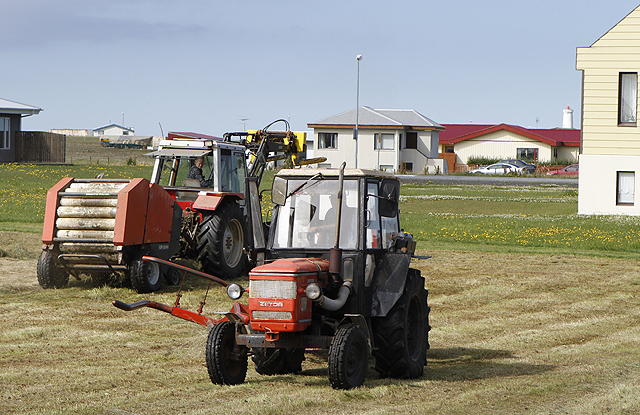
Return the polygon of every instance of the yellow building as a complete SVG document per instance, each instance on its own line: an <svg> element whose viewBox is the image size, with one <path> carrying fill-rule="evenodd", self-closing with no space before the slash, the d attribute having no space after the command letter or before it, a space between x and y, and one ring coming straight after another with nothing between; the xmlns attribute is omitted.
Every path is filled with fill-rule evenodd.
<svg viewBox="0 0 640 415"><path fill-rule="evenodd" d="M640 194L638 175L640 171L640 127L637 122L638 114L638 72L640 68L640 5L589 47L577 47L576 68L583 73L582 94L582 138L581 142L578 214L607 214L640 215L640 201L635 196Z"/></svg>

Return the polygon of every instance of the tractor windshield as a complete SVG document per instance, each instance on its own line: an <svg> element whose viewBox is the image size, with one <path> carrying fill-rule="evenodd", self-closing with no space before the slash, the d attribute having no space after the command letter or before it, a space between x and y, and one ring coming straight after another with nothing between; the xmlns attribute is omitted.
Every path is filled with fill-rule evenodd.
<svg viewBox="0 0 640 415"><path fill-rule="evenodd" d="M213 160L211 154L201 157L178 156L174 157L161 157L160 162L162 167L158 173L157 183L163 186L176 186L199 187L212 187L213 171ZM202 160L198 166L201 171L193 170L196 174L188 175L193 167L198 164L199 157Z"/></svg>
<svg viewBox="0 0 640 415"><path fill-rule="evenodd" d="M300 248L329 249L335 247L335 239L337 215L337 196L339 188L339 180L319 180L315 182L309 182L305 180L288 180L287 189L300 189L290 195L283 206L278 206L275 212L274 229L272 245L273 249L284 248ZM358 181L345 179L343 187L342 214L339 247L343 249L356 249L358 238Z"/></svg>

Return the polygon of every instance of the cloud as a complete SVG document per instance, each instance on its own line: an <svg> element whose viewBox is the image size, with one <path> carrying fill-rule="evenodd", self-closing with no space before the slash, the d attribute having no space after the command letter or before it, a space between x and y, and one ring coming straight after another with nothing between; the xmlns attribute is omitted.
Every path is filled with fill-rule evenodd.
<svg viewBox="0 0 640 415"><path fill-rule="evenodd" d="M0 46L0 50L31 49L40 49L70 42L93 44L103 44L127 41L154 41L160 39L171 39L179 37L196 37L207 31L206 27L191 23L181 23L171 18L172 12L166 8L171 6L173 2L158 0L106 1L102 0L89 2L76 0L61 0L54 2L43 0L4 0L0 6L0 13L3 17L3 23L0 27L0 38L4 40Z"/></svg>

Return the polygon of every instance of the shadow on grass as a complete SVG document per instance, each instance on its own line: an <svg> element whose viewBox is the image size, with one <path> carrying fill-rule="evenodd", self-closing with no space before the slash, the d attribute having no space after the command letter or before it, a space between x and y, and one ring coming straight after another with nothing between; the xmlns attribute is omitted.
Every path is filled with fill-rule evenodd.
<svg viewBox="0 0 640 415"><path fill-rule="evenodd" d="M526 363L508 362L498 362L497 359L511 359L516 358L511 351L503 350L460 348L443 348L441 349L430 349L427 358L427 364L423 378L429 380L451 381L472 380L511 376L524 376L540 374L555 369L554 365L539 365Z"/></svg>

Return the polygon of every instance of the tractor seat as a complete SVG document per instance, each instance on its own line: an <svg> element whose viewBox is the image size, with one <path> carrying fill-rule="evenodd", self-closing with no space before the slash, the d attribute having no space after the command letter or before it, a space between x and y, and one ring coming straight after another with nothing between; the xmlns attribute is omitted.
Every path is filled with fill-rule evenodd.
<svg viewBox="0 0 640 415"><path fill-rule="evenodd" d="M199 192L193 191L177 191L176 194L176 198L181 201L194 202L197 198ZM196 179L184 179L182 183L182 187L188 187L197 188L201 187L200 182Z"/></svg>
<svg viewBox="0 0 640 415"><path fill-rule="evenodd" d="M201 187L200 184L200 182L196 179L184 179L182 183L182 186L185 187Z"/></svg>

